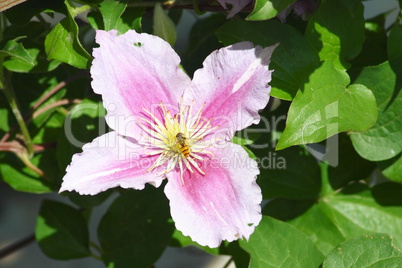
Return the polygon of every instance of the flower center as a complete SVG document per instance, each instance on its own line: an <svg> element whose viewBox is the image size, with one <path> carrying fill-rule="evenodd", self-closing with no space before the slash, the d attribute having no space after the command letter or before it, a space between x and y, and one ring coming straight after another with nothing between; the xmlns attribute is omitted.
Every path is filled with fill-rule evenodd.
<svg viewBox="0 0 402 268"><path fill-rule="evenodd" d="M211 124L212 119L208 120L202 117L203 104L194 115L192 109L193 103L187 106L183 105L183 98L180 103L180 111L173 116L163 103L160 103L158 107L162 113L162 120L158 119L153 113L143 108L147 116L140 118L139 126L147 133L143 136L146 142L141 142L147 155L159 155L152 166L146 171L148 172L160 167L164 169L161 174L167 173L171 171L177 166L179 167L181 176L182 183L184 184L183 175L186 168L193 173L194 169L205 175L197 162L203 161L207 153L213 156L213 153L207 150L216 140L204 140L205 137L218 127Z"/></svg>

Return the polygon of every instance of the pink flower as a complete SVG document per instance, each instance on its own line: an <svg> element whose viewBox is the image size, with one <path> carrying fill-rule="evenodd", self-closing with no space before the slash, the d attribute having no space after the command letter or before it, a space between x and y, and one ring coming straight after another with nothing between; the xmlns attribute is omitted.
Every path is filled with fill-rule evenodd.
<svg viewBox="0 0 402 268"><path fill-rule="evenodd" d="M227 3L231 7L228 15L227 18L231 18L236 14L240 12L241 10L252 2L252 0L217 0L222 6L223 8L228 9Z"/></svg>
<svg viewBox="0 0 402 268"><path fill-rule="evenodd" d="M155 36L130 31L118 37L116 31L97 31L96 40L101 46L93 50L94 60L91 68L92 86L95 92L102 95L104 106L107 110L106 121L113 131L103 135L83 147L83 152L74 156L65 176L60 191L76 191L81 194L95 194L113 187L143 189L148 182L158 188L164 178L169 179L164 190L170 202L171 214L178 229L200 244L216 248L222 240L232 241L242 237L248 238L261 219L261 191L255 181L259 171L256 163L241 146L229 142L237 131L259 122L258 111L266 106L269 98L271 72L268 66L274 46L263 49L259 47L254 48L250 42L242 42L213 52L204 62L204 67L196 72L192 81L179 67L180 59L168 43Z"/></svg>

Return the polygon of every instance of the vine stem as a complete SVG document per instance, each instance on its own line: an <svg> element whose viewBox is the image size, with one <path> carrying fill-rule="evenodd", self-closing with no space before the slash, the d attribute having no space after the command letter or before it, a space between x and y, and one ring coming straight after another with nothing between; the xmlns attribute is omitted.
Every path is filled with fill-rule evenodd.
<svg viewBox="0 0 402 268"><path fill-rule="evenodd" d="M0 252L0 259L1 259L9 255L27 245L35 241L35 236L36 235L32 234L27 237L6 247L1 249Z"/></svg>
<svg viewBox="0 0 402 268"><path fill-rule="evenodd" d="M322 162L318 165L320 165L321 177L322 182L322 186L320 194L320 197L323 197L328 195L334 192L333 188L331 186L329 178L329 174L328 172L329 167L328 163L324 162Z"/></svg>
<svg viewBox="0 0 402 268"><path fill-rule="evenodd" d="M3 87L3 91L8 101L14 115L21 130L21 132L24 138L24 142L29 156L30 158L33 154L33 145L31 137L28 130L24 119L18 107L16 96L10 81L10 75L6 74L5 77Z"/></svg>
<svg viewBox="0 0 402 268"><path fill-rule="evenodd" d="M18 141L14 140L13 141L7 142L1 142L0 145L0 151L6 151L14 153L25 165L27 167L36 173L40 176L46 179L48 179L44 172L33 164L32 164L26 151L26 148L19 143ZM35 145L34 147L35 151L39 151L44 149L45 147L46 146L48 147L52 145Z"/></svg>
<svg viewBox="0 0 402 268"><path fill-rule="evenodd" d="M82 101L79 99L72 99L74 100L66 99L62 99L55 102L41 108L37 110L32 114L32 118L26 121L29 122L33 119L39 116L39 115L48 111L59 106L61 106L69 104L78 104Z"/></svg>
<svg viewBox="0 0 402 268"><path fill-rule="evenodd" d="M224 268L228 268L229 266L233 261L233 257L230 257L228 261L227 261L223 267Z"/></svg>
<svg viewBox="0 0 402 268"><path fill-rule="evenodd" d="M160 3L164 8L173 9L194 9L197 13L200 12L210 11L219 12L227 12L224 8L219 5L199 5L197 2L195 6L194 4L195 0L187 1L178 1L173 0L169 1L162 2L158 1L138 1L132 2L127 5L129 7L154 7L156 3ZM254 6L250 5L246 7L241 11L247 12L251 12Z"/></svg>
<svg viewBox="0 0 402 268"><path fill-rule="evenodd" d="M31 121L35 110L39 107L56 93L66 86L70 83L78 79L89 75L87 71L83 71L83 72L76 73L76 74L61 82L54 87L48 92L39 99L33 106L30 111L26 114L24 118L25 122ZM13 127L10 131L5 134L0 141L0 143L8 140L12 134L16 129L16 127Z"/></svg>

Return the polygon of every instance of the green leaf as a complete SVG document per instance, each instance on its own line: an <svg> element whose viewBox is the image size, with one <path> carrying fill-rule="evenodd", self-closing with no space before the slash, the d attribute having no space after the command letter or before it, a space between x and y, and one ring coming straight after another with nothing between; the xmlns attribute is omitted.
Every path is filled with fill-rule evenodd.
<svg viewBox="0 0 402 268"><path fill-rule="evenodd" d="M215 14L204 18L200 19L196 21L192 27L188 38L189 42L185 55L186 56L181 57L184 59L182 64L185 70L190 76L198 69L202 67L202 64L205 59L212 51L217 49L221 47L221 45L218 41L215 35L216 29L223 25L227 21L226 18L220 15Z"/></svg>
<svg viewBox="0 0 402 268"><path fill-rule="evenodd" d="M254 43L254 45L259 45L265 47L278 43L280 44L275 50L271 59L270 69L274 70L271 84L272 88L270 95L279 98L287 100L292 100L309 74L316 66L319 62L319 58L317 52L305 38L294 28L276 21L256 22L248 22L239 20L237 21L230 21L217 30L216 34L218 38L225 46L243 41L249 41Z"/></svg>
<svg viewBox="0 0 402 268"><path fill-rule="evenodd" d="M238 241L234 241L229 243L224 243L220 248L221 250L220 254L228 255L232 256L232 258L235 264L236 268L245 268L249 267L250 260L250 256L245 250L241 248Z"/></svg>
<svg viewBox="0 0 402 268"><path fill-rule="evenodd" d="M108 267L150 267L160 256L168 245L174 229L173 223L170 219L168 202L161 190L149 186L141 191L125 191L115 200L99 223L98 232L98 236L102 249L102 256L103 260Z"/></svg>
<svg viewBox="0 0 402 268"><path fill-rule="evenodd" d="M253 12L245 19L254 21L255 20L266 20L274 17L283 10L291 4L295 2L297 0L256 0Z"/></svg>
<svg viewBox="0 0 402 268"><path fill-rule="evenodd" d="M402 25L397 24L396 23L392 29L391 29L388 40L387 45L388 56L390 60L402 56L402 49L401 45L402 41Z"/></svg>
<svg viewBox="0 0 402 268"><path fill-rule="evenodd" d="M358 55L362 48L364 40L364 28L363 5L360 0L328 0L321 3L320 8L316 10L308 22L305 36L313 45L319 53L320 59L323 60L332 61L336 69L348 69L349 65L347 61L352 59Z"/></svg>
<svg viewBox="0 0 402 268"><path fill-rule="evenodd" d="M12 8L8 9L4 12L7 18L13 25L17 25L24 26L29 23L34 16L42 12L47 11L54 11L62 13L64 10L64 6L62 1L46 0L30 0L23 3L17 5Z"/></svg>
<svg viewBox="0 0 402 268"><path fill-rule="evenodd" d="M268 150L254 150L258 160L261 173L258 178L258 183L262 189L264 199L268 199L278 197L296 199L313 199L318 197L321 187L320 170L315 158L306 152L306 150L300 147L292 147L280 152L276 152Z"/></svg>
<svg viewBox="0 0 402 268"><path fill-rule="evenodd" d="M293 145L319 142L337 133L345 131L362 131L366 130L374 124L377 119L376 101L373 94L369 89L362 85L354 84L347 87L349 83L349 76L343 71L335 69L331 62L324 62L321 66L316 69L310 76L302 89L298 93L294 99L290 107L286 123L286 127L278 143L277 148L279 150Z"/></svg>
<svg viewBox="0 0 402 268"><path fill-rule="evenodd" d="M323 259L323 255L318 250L309 238L289 224L264 216L262 220L250 237L249 241L241 240L239 245L251 255L250 268L258 267L262 267L266 268L271 267L318 267L321 263Z"/></svg>
<svg viewBox="0 0 402 268"><path fill-rule="evenodd" d="M127 2L111 0L106 0L101 3L99 9L103 16L104 30L108 31L113 29L117 29L116 27L118 24L120 20L121 16L125 10L127 6Z"/></svg>
<svg viewBox="0 0 402 268"><path fill-rule="evenodd" d="M9 110L5 108L0 108L0 128L1 132L4 132L1 134L4 134L10 130L9 116Z"/></svg>
<svg viewBox="0 0 402 268"><path fill-rule="evenodd" d="M104 119L105 111L103 104L86 99L84 99L81 103L75 106L68 114L65 121L65 131L59 137L57 144L57 160L61 169L64 170L71 161L73 155L82 151L82 146L87 143L92 141L95 138L106 133L106 123Z"/></svg>
<svg viewBox="0 0 402 268"><path fill-rule="evenodd" d="M89 246L89 236L86 221L77 210L65 204L59 202L48 200L44 200L40 209L36 224L35 235L37 241L42 251L49 257L54 259L65 260L85 257L90 255Z"/></svg>
<svg viewBox="0 0 402 268"><path fill-rule="evenodd" d="M127 7L127 1L106 0L101 3L99 7L99 12L97 11L90 12L88 15L88 19L91 25L95 29L102 29L108 31L113 29L117 30L120 35L126 32L130 29L133 29L137 31L141 31L141 22L142 16L145 11L145 8L133 8Z"/></svg>
<svg viewBox="0 0 402 268"><path fill-rule="evenodd" d="M92 58L82 46L78 38L78 33L79 31L78 26L74 19L75 16L89 8L89 6L73 7L68 0L64 1L68 11L67 17L57 24L46 37L45 42L45 50L48 56L48 59L55 59L64 62L81 69L85 69L89 68Z"/></svg>
<svg viewBox="0 0 402 268"><path fill-rule="evenodd" d="M82 208L92 208L97 206L101 204L112 194L112 190L107 190L109 191L102 192L98 194L94 195L81 195L75 192L71 192L65 193L72 202L78 206Z"/></svg>
<svg viewBox="0 0 402 268"><path fill-rule="evenodd" d="M400 154L390 159L383 161L377 163L383 174L383 175L392 180L396 182L402 182L402 154Z"/></svg>
<svg viewBox="0 0 402 268"><path fill-rule="evenodd" d="M267 215L280 220L284 221L288 221L298 217L306 212L316 203L316 199L306 200L296 200L280 198L276 198L271 200L264 206L262 211L263 215Z"/></svg>
<svg viewBox="0 0 402 268"><path fill-rule="evenodd" d="M155 5L154 9L153 22L153 34L163 39L167 42L172 46L176 43L177 36L176 26L170 18L165 12L162 8L161 4L158 1Z"/></svg>
<svg viewBox="0 0 402 268"><path fill-rule="evenodd" d="M199 248L206 252L211 254L218 255L219 253L219 248L211 248L207 246L202 246L192 240L190 237L186 236L183 235L182 232L176 229L173 234L172 237L172 239L170 243L170 246L181 247L194 246Z"/></svg>
<svg viewBox="0 0 402 268"><path fill-rule="evenodd" d="M353 185L350 187L345 189L342 194L327 196L319 203L320 207L327 216L333 223L346 239L356 236L373 232L380 233L387 233L395 237L395 246L402 247L402 230L400 227L402 224L402 207L398 206L383 206L376 202L367 188L357 192L353 188L358 185ZM324 236L320 239L326 239Z"/></svg>
<svg viewBox="0 0 402 268"><path fill-rule="evenodd" d="M337 156L339 161L338 165L334 167L330 165L328 171L329 175L330 183L333 189L336 190L346 185L350 182L365 179L372 173L376 166L375 163L366 160L361 157L355 150L353 146L349 136L344 133L340 133L338 137L338 143L337 145L339 149Z"/></svg>
<svg viewBox="0 0 402 268"><path fill-rule="evenodd" d="M269 203L264 208L264 212L276 217L279 216L309 236L321 252L326 256L337 245L343 241L352 238L356 236L376 232L393 234L398 247L402 246L402 233L400 227L402 223L402 209L400 205L402 201L400 197L400 187L390 186L378 188L374 186L372 195L370 191L365 185L354 183L345 188L342 192L336 192L309 203L307 201L304 206L300 206L300 201L286 200L275 200ZM388 198L384 197L388 194Z"/></svg>
<svg viewBox="0 0 402 268"><path fill-rule="evenodd" d="M398 248L394 246L392 236L385 234L367 234L349 240L337 246L325 259L323 265L324 268L335 267L379 267L398 267L402 262L402 253Z"/></svg>
<svg viewBox="0 0 402 268"><path fill-rule="evenodd" d="M40 49L36 48L28 48L26 51L30 57L33 61L32 63L28 63L28 62L19 58L12 58L5 60L3 64L6 69L13 72L19 72L23 73L32 72L49 72L57 68L61 63L60 61L54 60L49 61L40 54Z"/></svg>
<svg viewBox="0 0 402 268"><path fill-rule="evenodd" d="M51 112L50 110L49 114L44 113L40 116L34 120L34 124L39 124L30 128L30 131L32 138L33 143L37 144L50 143L56 143L59 137L63 131L63 124L65 117L65 115L59 112ZM43 123L40 122L43 120Z"/></svg>
<svg viewBox="0 0 402 268"><path fill-rule="evenodd" d="M320 204L312 204L311 208L309 209L298 217L291 220L289 223L310 237L310 238L321 252L325 255L332 251L334 247L340 243L345 240L345 236L339 228L325 212ZM291 209L291 207L282 207L282 209Z"/></svg>
<svg viewBox="0 0 402 268"><path fill-rule="evenodd" d="M27 64L31 66L34 66L34 59L30 53L26 50L22 43L19 43L15 40L9 40L0 52L0 57L3 58L9 56L14 57L23 61Z"/></svg>
<svg viewBox="0 0 402 268"><path fill-rule="evenodd" d="M41 177L36 173L24 165L20 159L9 153L4 153L0 162L0 173L3 181L10 185L14 190L24 192L40 194L50 192L58 188L58 183L56 180L58 172L59 171L55 162L54 150L47 150L38 154L37 154L30 160L33 165L37 166L50 176L50 178L45 178Z"/></svg>
<svg viewBox="0 0 402 268"><path fill-rule="evenodd" d="M371 89L375 96L378 108L378 121L369 129L360 133L352 133L351 138L356 151L364 158L373 161L379 161L389 159L397 155L402 152L402 117L400 114L402 107L402 94L401 90L402 86L402 57L398 59L383 63L377 66L364 68L360 73L355 82L366 86Z"/></svg>
<svg viewBox="0 0 402 268"><path fill-rule="evenodd" d="M231 141L232 142L236 144L244 146L253 144L254 142L260 138L261 134L262 133L254 132L253 130L249 129L246 129L235 133L236 134Z"/></svg>
<svg viewBox="0 0 402 268"><path fill-rule="evenodd" d="M402 188L402 184L393 182L386 182L374 186L371 190L371 192L376 201L380 204L384 206L402 206L402 194L401 196Z"/></svg>
<svg viewBox="0 0 402 268"><path fill-rule="evenodd" d="M127 7L121 18L120 22L117 26L118 31L122 33L124 33L129 30L132 29L137 30L135 31L140 32L142 29L142 17L144 14L146 10L144 7Z"/></svg>
<svg viewBox="0 0 402 268"><path fill-rule="evenodd" d="M350 61L353 67L361 66L362 67L373 65L377 65L387 60L388 59L386 50L387 44L387 34L385 30L385 24L386 14L380 14L380 15L365 22L365 39L361 53L357 57Z"/></svg>
<svg viewBox="0 0 402 268"><path fill-rule="evenodd" d="M104 0L76 0L74 1L82 4L91 4L89 5L94 4L98 4L102 2Z"/></svg>

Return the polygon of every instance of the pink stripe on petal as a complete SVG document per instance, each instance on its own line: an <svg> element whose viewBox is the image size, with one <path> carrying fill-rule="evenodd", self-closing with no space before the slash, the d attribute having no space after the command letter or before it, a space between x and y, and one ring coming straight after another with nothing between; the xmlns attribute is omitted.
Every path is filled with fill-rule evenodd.
<svg viewBox="0 0 402 268"><path fill-rule="evenodd" d="M185 172L183 185L180 178L180 173L176 170L167 174L168 182L165 188L165 193L170 201L171 214L178 230L191 237L195 241L201 245L212 247L218 247L222 240L232 241L244 237L248 239L255 227L261 221L261 207L262 195L259 187L256 183L256 177L259 173L256 162L250 158L245 150L240 146L228 142L224 149L210 148L215 155L214 159L207 160L201 168L207 174L204 176L197 172L193 173Z"/></svg>
<svg viewBox="0 0 402 268"><path fill-rule="evenodd" d="M176 110L184 89L190 82L190 78L179 68L180 58L168 43L158 37L146 34L139 34L132 30L118 36L115 30L107 32L99 30L96 33L96 40L100 47L93 50L94 60L91 69L91 74L93 79L92 86L95 92L102 95L104 105L108 112L106 118L109 126L120 134L138 139L141 132L137 124L138 114L142 112L142 108L153 110L163 101L167 106L172 105Z"/></svg>
<svg viewBox="0 0 402 268"><path fill-rule="evenodd" d="M212 123L221 127L217 130L226 134L225 140L230 140L236 131L243 129L252 124L257 124L260 119L258 111L262 109L267 105L269 98L269 93L271 88L268 84L271 80L271 76L272 70L268 69L272 53L276 45L263 49L259 47L254 48L252 44L248 42L242 42L213 52L206 59L203 64L203 68L196 71L192 83L185 91L185 101L188 103L194 100L195 109L205 103L203 116L209 119L214 118Z"/></svg>
<svg viewBox="0 0 402 268"><path fill-rule="evenodd" d="M146 171L153 163L157 157L144 157L142 148L133 142L120 136L115 132L110 132L95 139L90 143L84 145L83 152L73 156L71 164L67 168L60 191L75 191L81 194L87 194L94 195L105 190L116 187L142 189L145 187L145 183L150 183L157 187L162 183L163 177L158 176L154 173L146 173Z"/></svg>

